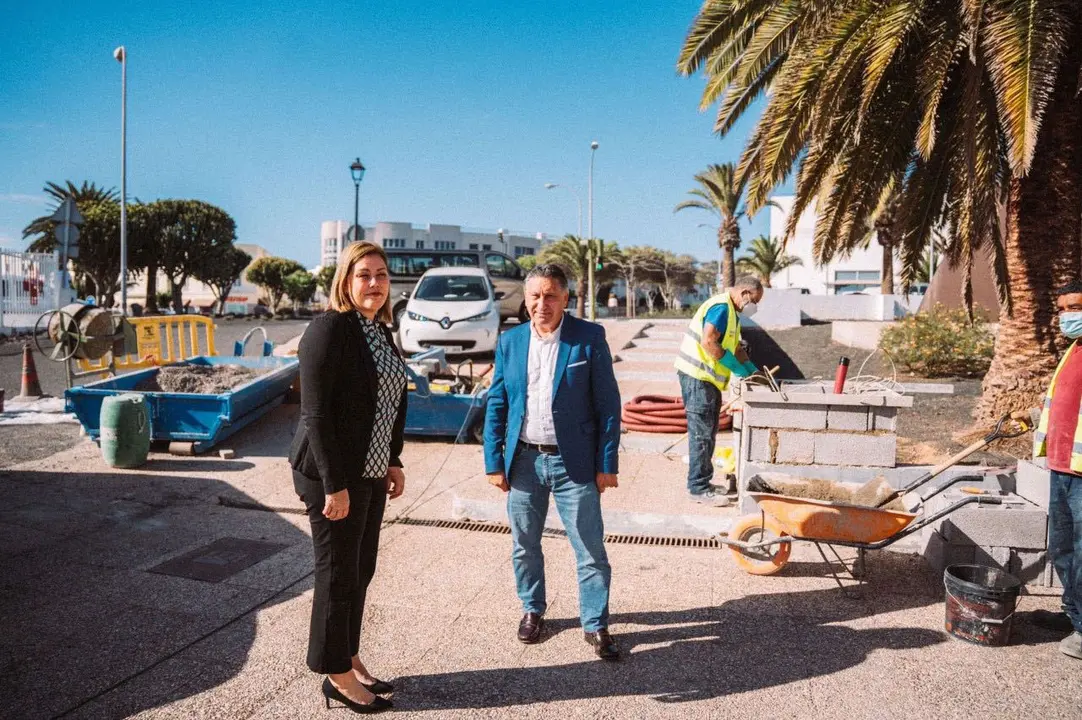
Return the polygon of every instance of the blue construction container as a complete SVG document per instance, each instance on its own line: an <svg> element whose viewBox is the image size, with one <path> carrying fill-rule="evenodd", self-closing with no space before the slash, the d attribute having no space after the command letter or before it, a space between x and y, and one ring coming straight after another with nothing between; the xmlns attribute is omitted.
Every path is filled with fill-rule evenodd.
<svg viewBox="0 0 1082 720"><path fill-rule="evenodd" d="M143 392L150 412L151 441L191 443L193 452L204 452L282 403L299 372L298 360L294 357L243 357L197 356L176 365L234 365L270 371L234 388L228 392L216 395L188 393ZM65 410L75 414L91 439L98 441L100 436L99 419L102 402L107 397L121 393L136 392L135 388L145 380L152 378L159 372L159 367L144 369L70 389L65 392Z"/></svg>

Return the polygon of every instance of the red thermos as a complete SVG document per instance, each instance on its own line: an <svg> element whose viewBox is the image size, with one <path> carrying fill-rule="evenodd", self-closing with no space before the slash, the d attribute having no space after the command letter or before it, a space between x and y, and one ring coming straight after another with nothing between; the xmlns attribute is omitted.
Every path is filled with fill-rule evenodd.
<svg viewBox="0 0 1082 720"><path fill-rule="evenodd" d="M849 358L844 356L840 358L836 371L835 381L833 390L834 394L843 394L848 368L850 362Z"/></svg>

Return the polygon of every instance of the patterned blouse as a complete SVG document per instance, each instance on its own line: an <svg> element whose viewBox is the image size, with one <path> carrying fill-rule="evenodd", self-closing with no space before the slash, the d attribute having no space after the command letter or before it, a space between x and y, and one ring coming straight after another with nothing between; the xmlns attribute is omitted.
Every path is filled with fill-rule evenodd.
<svg viewBox="0 0 1082 720"><path fill-rule="evenodd" d="M393 428L396 421L402 393L406 387L407 381L405 366L394 347L389 344L384 330L378 322L366 318L358 313L362 330L373 359L378 380L376 413L364 475L368 478L384 478L388 471Z"/></svg>

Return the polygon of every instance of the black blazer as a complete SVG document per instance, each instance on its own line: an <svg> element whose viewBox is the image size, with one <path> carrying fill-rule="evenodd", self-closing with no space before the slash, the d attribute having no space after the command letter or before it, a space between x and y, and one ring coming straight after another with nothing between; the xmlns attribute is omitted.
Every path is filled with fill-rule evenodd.
<svg viewBox="0 0 1082 720"><path fill-rule="evenodd" d="M315 318L308 326L299 344L301 392L301 419L289 452L289 464L302 476L321 483L326 494L340 491L363 476L375 419L378 380L374 361L356 313L330 311ZM404 389L392 435L389 466L400 467L408 395ZM295 476L295 485L298 495L304 495L303 480ZM394 344L390 330L381 325L392 348Z"/></svg>

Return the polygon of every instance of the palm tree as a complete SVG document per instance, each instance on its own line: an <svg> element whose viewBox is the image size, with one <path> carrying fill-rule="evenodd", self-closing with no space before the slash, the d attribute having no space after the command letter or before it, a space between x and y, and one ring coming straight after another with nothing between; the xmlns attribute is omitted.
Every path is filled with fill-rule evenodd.
<svg viewBox="0 0 1082 720"><path fill-rule="evenodd" d="M674 213L689 208L705 210L715 215L719 221L717 232L718 245L723 251L722 281L725 288L735 284L734 254L740 243L739 220L746 215L746 207L741 203L742 183L737 182L735 167L731 162L722 164L712 164L704 171L694 176L700 187L688 191L697 199L683 201L674 207Z"/></svg>
<svg viewBox="0 0 1082 720"><path fill-rule="evenodd" d="M603 264L609 254L615 251L616 245L597 238L587 241L571 234L569 234L542 249L539 255L539 261L555 263L564 267L569 277L577 282L577 315L584 318L586 294L585 282L588 272L588 265L591 254L595 261Z"/></svg>
<svg viewBox="0 0 1082 720"><path fill-rule="evenodd" d="M68 180L64 187L53 182L47 182L43 190L52 200L47 214L31 221L22 231L23 239L33 238L28 248L28 252L53 252L57 247L59 242L55 235L56 222L50 218L63 201L69 197L74 199L77 207L82 212L99 203L115 203L119 201L117 190L100 188L92 182L83 181L81 188Z"/></svg>
<svg viewBox="0 0 1082 720"><path fill-rule="evenodd" d="M1077 102L1082 56L1082 4L1053 0L965 2L910 0L882 3L859 0L707 0L690 28L677 65L684 75L703 70L707 80L702 100L704 108L720 101L715 130L724 135L764 92L769 97L738 164L736 182L746 184L749 212L764 204L769 192L796 169L795 198L786 233L788 237L805 208L816 202L815 254L820 263L857 246L873 226L884 196L898 195L890 242L899 245L904 283L909 284L934 228L945 227L950 239L944 258L968 270L982 245L993 247L994 271L1005 310L977 415L980 422L1037 402L1061 346L1053 321L1053 288L1076 277L1082 262L1082 138L1082 103Z"/></svg>
<svg viewBox="0 0 1082 720"><path fill-rule="evenodd" d="M736 267L743 273L752 274L760 278L764 287L770 288L772 276L790 267L803 265L802 259L797 256L786 254L784 247L781 243L765 235L760 235L751 241L747 254L736 260Z"/></svg>

